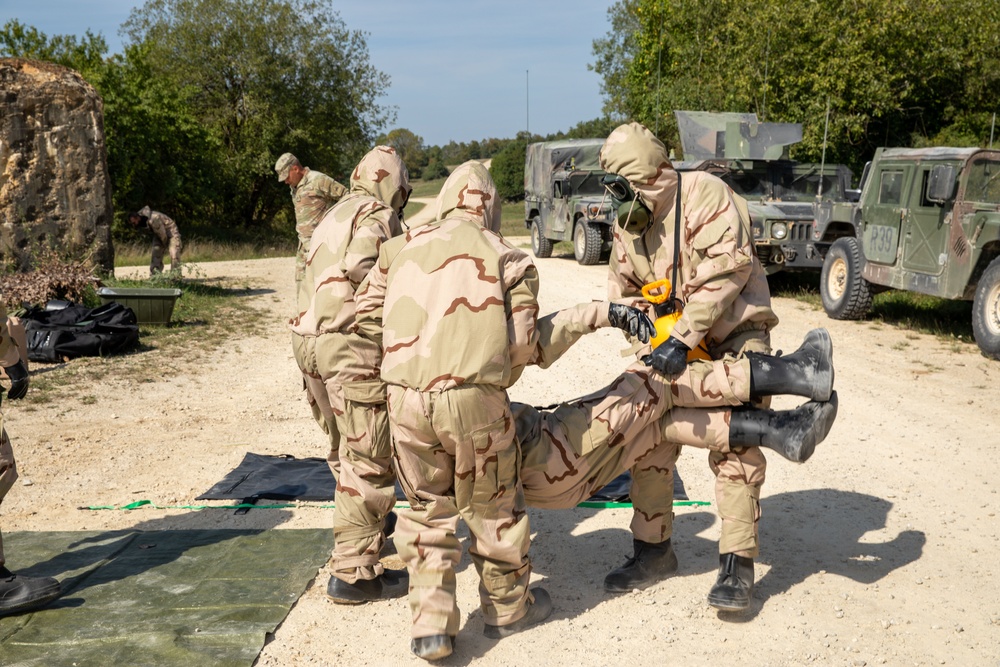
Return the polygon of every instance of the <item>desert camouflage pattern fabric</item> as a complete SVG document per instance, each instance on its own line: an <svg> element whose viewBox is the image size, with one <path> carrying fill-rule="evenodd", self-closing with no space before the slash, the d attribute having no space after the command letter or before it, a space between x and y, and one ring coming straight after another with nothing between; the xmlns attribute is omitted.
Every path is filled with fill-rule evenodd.
<svg viewBox="0 0 1000 667"><path fill-rule="evenodd" d="M26 347L23 341L16 341L10 329L11 322L7 316L6 306L0 300L0 366L6 367L26 358ZM4 427L4 417L0 412L0 503L12 487L18 476L12 448L7 434ZM0 534L0 568L5 564L2 537ZM13 326L19 326L16 321ZM23 335L23 326L20 331Z"/></svg>
<svg viewBox="0 0 1000 667"><path fill-rule="evenodd" d="M406 234L383 244L378 262L357 294L357 320L359 333L382 345L381 378L387 382L423 391L441 391L471 384L510 387L535 353L538 273L530 258L491 230L499 227L499 203L488 171L476 161L459 166L445 183L436 203L437 210L447 218L408 230Z"/></svg>
<svg viewBox="0 0 1000 667"><path fill-rule="evenodd" d="M455 570L463 550L456 536L459 518L465 519L471 534L470 554L480 575L480 602L487 624L506 625L527 613L530 528L519 481L519 453L506 391L537 352L537 272L529 257L497 235L500 204L489 172L476 161L459 166L446 181L434 206L441 219L413 229L383 245L377 263L358 292L356 319L359 333L383 345L381 376L388 384L390 422L400 483L412 507L400 511L395 543L410 572L410 602L413 637L457 633L460 619L455 592Z"/></svg>
<svg viewBox="0 0 1000 667"><path fill-rule="evenodd" d="M673 406L694 405L711 405L712 401L692 394L648 367L633 365L606 387L587 396L562 404L551 410L542 410L519 403L511 404L522 455L522 483L527 505L547 509L571 508L590 497L626 470L664 467L672 469L682 444L724 452L728 451L730 411L720 391L715 393L715 409L686 409ZM672 494L664 500L672 508ZM664 435L668 430L673 437L668 441ZM689 422L681 421L693 415L696 419Z"/></svg>
<svg viewBox="0 0 1000 667"><path fill-rule="evenodd" d="M294 208L298 246L296 256L296 281L301 281L304 275L306 258L314 231L323 218L325 213L337 203L347 192L347 188L327 175L317 171L306 168L303 176L297 186L290 187Z"/></svg>
<svg viewBox="0 0 1000 667"><path fill-rule="evenodd" d="M308 402L318 423L331 440L328 461L336 477L334 524L335 543L332 566L335 576L351 584L360 579L373 579L384 571L378 557L385 543L384 520L394 503L395 475L392 468L385 386L379 376L380 351L377 344L354 333L355 291L377 258L382 243L402 232L399 217L410 190L406 166L391 147L377 146L364 156L352 173L351 190L325 215L313 234L304 275L298 287L299 312L290 322L295 356L303 375Z"/></svg>
<svg viewBox="0 0 1000 667"><path fill-rule="evenodd" d="M529 562L530 526L519 479L520 457L506 391L491 385L468 385L444 391L423 392L397 385L389 385L390 421L400 482L412 508L400 510L394 542L410 573L411 637L458 633L461 618L456 596L455 570L464 550L456 535L460 518L466 522L470 533L469 554L480 575L480 602L487 624L506 625L525 615L531 567Z"/></svg>
<svg viewBox="0 0 1000 667"><path fill-rule="evenodd" d="M179 271L181 264L182 239L176 224L171 218L160 212L151 210L149 206L145 206L137 213L141 216L145 217L148 228L153 232L154 237L152 245L150 269L151 274L163 272L164 266L163 258L165 253L169 253L172 271Z"/></svg>
<svg viewBox="0 0 1000 667"><path fill-rule="evenodd" d="M692 362L678 380L686 387L701 388L708 379L728 372L724 364L741 363L746 384L731 386L726 398L732 406L749 400L749 362L741 355L748 351L769 353L769 330L777 324L764 272L754 250L746 202L716 177L703 172L684 174L681 183L681 225L677 294L684 301L684 311L671 334L692 348L704 341L715 362ZM609 299L638 296L644 284L671 277L677 179L664 146L648 129L636 122L616 127L601 150L601 162L606 171L624 176L653 215L651 225L637 235L616 226L609 272ZM723 524L720 551L755 558L758 552L757 529L760 487L763 483L766 463L762 453L755 448L710 456L710 466L716 474L719 509ZM636 538L648 542L662 542L672 533L672 514L663 503L672 488L672 469L659 471L633 471L632 501L635 511L632 526ZM635 346L641 356L649 347Z"/></svg>
<svg viewBox="0 0 1000 667"><path fill-rule="evenodd" d="M410 189L406 167L392 147L377 146L365 155L352 173L350 192L322 217L315 229L305 262L304 280L300 283L297 296L297 313L290 321L291 330L298 335L313 336L331 332L347 333L354 328L355 293L378 257L380 248L385 241L403 233L399 217Z"/></svg>

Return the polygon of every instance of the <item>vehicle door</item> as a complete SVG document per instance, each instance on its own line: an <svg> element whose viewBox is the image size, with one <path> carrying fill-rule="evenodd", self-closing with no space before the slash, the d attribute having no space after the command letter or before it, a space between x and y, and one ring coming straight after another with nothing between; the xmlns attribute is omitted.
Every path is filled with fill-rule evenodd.
<svg viewBox="0 0 1000 667"><path fill-rule="evenodd" d="M865 257L868 261L890 265L895 264L900 234L901 220L904 213L904 194L908 192L913 176L914 164L889 163L879 167L872 183L873 190L864 204L864 218L863 245Z"/></svg>
<svg viewBox="0 0 1000 667"><path fill-rule="evenodd" d="M932 275L940 275L944 269L947 258L947 246L950 230L950 218L949 213L952 202L935 202L928 199L928 186L932 167L937 163L923 162L914 168L914 178L913 187L909 188L909 196L903 201L906 205L902 214L902 267L907 270Z"/></svg>
<svg viewBox="0 0 1000 667"><path fill-rule="evenodd" d="M550 220L546 223L546 229L561 236L565 234L569 217L568 204L571 186L566 173L557 173L553 180L552 191ZM554 237L553 233L550 238Z"/></svg>

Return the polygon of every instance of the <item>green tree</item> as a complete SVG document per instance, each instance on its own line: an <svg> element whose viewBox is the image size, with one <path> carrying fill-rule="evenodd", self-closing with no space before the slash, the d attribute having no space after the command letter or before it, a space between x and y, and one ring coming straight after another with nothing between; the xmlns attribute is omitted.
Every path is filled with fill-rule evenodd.
<svg viewBox="0 0 1000 667"><path fill-rule="evenodd" d="M384 135L379 136L376 143L393 147L406 165L411 178L420 178L423 167L427 164L428 160L422 138L406 128L396 128Z"/></svg>
<svg viewBox="0 0 1000 667"><path fill-rule="evenodd" d="M132 46L142 45L147 49L145 58L153 78L167 82L180 93L179 100L208 131L219 153L214 165L218 206L206 211L217 225L269 223L279 210L290 220L292 213L287 191L274 179L273 164L280 153L292 151L306 164L343 179L369 147L378 130L391 120L393 113L376 102L388 86L388 77L371 65L363 32L348 30L329 0L151 0L134 10L122 28Z"/></svg>
<svg viewBox="0 0 1000 667"><path fill-rule="evenodd" d="M97 74L103 69L105 56L108 50L106 42L102 36L92 34L88 29L81 40L74 36L54 36L50 38L44 33L33 27L22 24L16 20L9 20L0 31L0 57L18 57L53 62L78 71L87 79Z"/></svg>
<svg viewBox="0 0 1000 667"><path fill-rule="evenodd" d="M500 197L507 201L518 201L524 199L524 174L527 144L533 139L527 132L522 131L492 158L490 170Z"/></svg>
<svg viewBox="0 0 1000 667"><path fill-rule="evenodd" d="M607 38L594 41L595 69L602 76L606 111L655 127L666 144L679 150L673 109L755 112L762 121L803 123L804 140L792 148L792 157L817 161L822 153L827 101L830 105L827 161L846 162L856 169L880 146L905 146L929 142L977 139L985 144L1000 77L1000 16L995 3L967 0L903 3L887 0L813 2L806 0L759 0L750 11L738 0L619 0L609 11L611 30Z"/></svg>

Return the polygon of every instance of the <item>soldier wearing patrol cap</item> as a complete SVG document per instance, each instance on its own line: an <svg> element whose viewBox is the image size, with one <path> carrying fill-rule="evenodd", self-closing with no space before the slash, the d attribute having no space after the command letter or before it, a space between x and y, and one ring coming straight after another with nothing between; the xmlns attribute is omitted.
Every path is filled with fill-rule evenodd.
<svg viewBox="0 0 1000 667"><path fill-rule="evenodd" d="M347 191L344 186L327 175L304 166L292 153L283 153L276 162L275 169L279 182L289 185L294 206L298 242L295 278L297 286L301 281L305 271L305 259L314 230L328 210L334 206Z"/></svg>
<svg viewBox="0 0 1000 667"><path fill-rule="evenodd" d="M602 147L600 158L606 185L617 214L609 278L609 299L639 295L643 285L670 278L683 311L668 339L650 352L649 346L635 346L641 360L691 388L726 371L722 364L729 362L743 381L724 389L731 406L752 399L764 404L763 397L809 380L801 355L778 358L775 363L761 363L770 348L769 333L779 320L772 309L765 274L755 252L746 202L715 176L702 172L678 174L671 165L666 148L647 128L635 122L616 127ZM765 476L766 459L758 446L710 452L709 465L716 477L717 504L722 521L719 575L707 598L718 609L735 610L748 608L754 579L753 560L759 553L758 529L760 492ZM676 572L678 562L671 546L673 466L649 466L640 461L632 471L633 533L635 554L621 567L608 574L604 587L611 592L629 591L656 583ZM705 348L713 361L688 362L688 353L697 346ZM823 347L830 341L825 331L818 330L808 346ZM666 439L676 442L680 439L668 429Z"/></svg>

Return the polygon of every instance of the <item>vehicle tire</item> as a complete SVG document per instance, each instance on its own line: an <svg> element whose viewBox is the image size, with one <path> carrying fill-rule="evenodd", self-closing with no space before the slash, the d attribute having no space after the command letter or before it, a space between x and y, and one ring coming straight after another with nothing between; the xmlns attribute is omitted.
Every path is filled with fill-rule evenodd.
<svg viewBox="0 0 1000 667"><path fill-rule="evenodd" d="M869 312L872 302L872 285L862 277L862 256L859 241L853 237L844 237L834 242L828 251L821 271L820 288L822 304L829 317L840 320L848 320L861 319Z"/></svg>
<svg viewBox="0 0 1000 667"><path fill-rule="evenodd" d="M540 258L546 258L550 257L553 251L553 244L551 240L545 237L541 228L540 218L536 215L531 222L530 228L531 244L534 255Z"/></svg>
<svg viewBox="0 0 1000 667"><path fill-rule="evenodd" d="M994 359L1000 359L1000 257L991 262L979 280L973 303L973 315L972 320L974 337L977 344L984 355Z"/></svg>
<svg viewBox="0 0 1000 667"><path fill-rule="evenodd" d="M595 224L581 220L576 223L573 236L574 254L578 262L582 265L594 265L600 261L602 245L602 238L601 229Z"/></svg>

